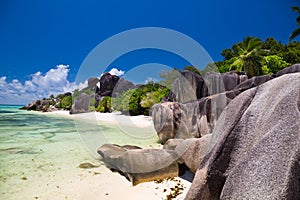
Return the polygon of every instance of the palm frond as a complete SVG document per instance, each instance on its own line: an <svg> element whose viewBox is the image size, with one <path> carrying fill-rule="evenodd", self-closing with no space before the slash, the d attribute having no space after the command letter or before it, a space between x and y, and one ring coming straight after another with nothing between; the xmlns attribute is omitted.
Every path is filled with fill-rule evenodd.
<svg viewBox="0 0 300 200"><path fill-rule="evenodd" d="M296 28L298 29L295 29L292 33L289 38L289 40L291 40L295 38L300 35L300 28Z"/></svg>
<svg viewBox="0 0 300 200"><path fill-rule="evenodd" d="M300 26L300 14L296 19L297 25Z"/></svg>
<svg viewBox="0 0 300 200"><path fill-rule="evenodd" d="M300 14L300 8L297 6L292 6L291 9L296 12Z"/></svg>

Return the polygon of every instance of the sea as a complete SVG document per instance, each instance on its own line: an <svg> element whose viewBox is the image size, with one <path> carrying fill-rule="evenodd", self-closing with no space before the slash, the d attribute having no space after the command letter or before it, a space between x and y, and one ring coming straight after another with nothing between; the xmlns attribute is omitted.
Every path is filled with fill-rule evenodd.
<svg viewBox="0 0 300 200"><path fill-rule="evenodd" d="M151 130L151 137L142 140L126 133L132 131L143 132L135 128L128 129L124 135L124 126L120 128L120 125L110 124L89 123L87 120L73 119L59 116L51 115L35 111L20 110L21 106L9 105L0 105L0 199L41 199L40 197L57 189L57 183L68 178L61 179L73 170L77 170L80 163L88 162L97 165L104 165L97 153L97 148L105 143L115 143L120 145L129 144L151 147L157 145L157 139L153 135L153 130Z"/></svg>

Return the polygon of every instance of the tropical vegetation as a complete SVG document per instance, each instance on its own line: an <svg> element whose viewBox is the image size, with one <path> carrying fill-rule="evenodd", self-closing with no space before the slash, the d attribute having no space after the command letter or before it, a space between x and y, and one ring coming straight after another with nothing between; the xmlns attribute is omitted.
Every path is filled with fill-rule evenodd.
<svg viewBox="0 0 300 200"><path fill-rule="evenodd" d="M267 38L264 42L262 39L255 37L246 37L244 40L236 44L232 45L232 47L228 49L224 49L221 54L224 58L223 61L215 62L220 72L222 73L234 70L234 71L239 72L244 71L249 77L274 73L288 66L296 63L300 63L300 43L295 41L287 44L283 44L277 41L273 38Z"/></svg>

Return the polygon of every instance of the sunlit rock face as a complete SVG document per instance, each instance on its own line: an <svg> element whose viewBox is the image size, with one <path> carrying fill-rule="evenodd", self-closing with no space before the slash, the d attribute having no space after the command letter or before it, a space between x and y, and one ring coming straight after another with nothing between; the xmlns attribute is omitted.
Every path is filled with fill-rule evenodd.
<svg viewBox="0 0 300 200"><path fill-rule="evenodd" d="M267 82L257 87L245 91L230 102L221 115L212 133L211 146L205 157L200 163L191 187L185 199L300 199L300 115L300 73L293 74L283 75Z"/></svg>

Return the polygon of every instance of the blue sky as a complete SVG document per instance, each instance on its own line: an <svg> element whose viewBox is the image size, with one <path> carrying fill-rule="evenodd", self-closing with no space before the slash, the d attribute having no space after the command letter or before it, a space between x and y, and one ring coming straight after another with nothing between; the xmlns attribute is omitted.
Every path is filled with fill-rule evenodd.
<svg viewBox="0 0 300 200"><path fill-rule="evenodd" d="M79 69L86 56L101 42L114 35L130 29L142 27L161 27L171 29L183 33L197 41L207 51L214 61L218 61L222 59L220 52L225 49L240 41L246 36L256 36L262 38L272 37L286 44L291 31L296 28L296 14L289 8L294 5L300 5L298 0L264 0L240 1L236 0L228 1L217 0L203 1L170 1L156 0L148 1L134 0L130 1L120 0L103 1L91 0L80 1L60 0L45 1L31 0L26 1L18 0L2 0L0 4L0 23L1 27L0 36L0 83L3 91L10 85L10 90L25 86L25 82L32 84L33 75L40 72L39 77L44 80L47 74L51 69L58 73L64 73L59 81L72 85ZM152 52L151 56L132 56L128 58L119 59L120 62L115 62L116 67L121 70L126 71L135 64L139 63L156 62L163 63L173 67L184 67L185 61L160 55ZM0 97L0 104L10 100L19 103L29 102L30 95L25 101L14 101L13 96L9 99L2 98L5 92L1 92ZM55 67L61 63L61 67ZM31 93L35 93L33 87ZM20 95L15 92L14 96Z"/></svg>

